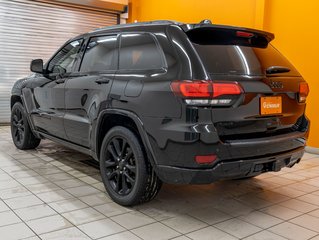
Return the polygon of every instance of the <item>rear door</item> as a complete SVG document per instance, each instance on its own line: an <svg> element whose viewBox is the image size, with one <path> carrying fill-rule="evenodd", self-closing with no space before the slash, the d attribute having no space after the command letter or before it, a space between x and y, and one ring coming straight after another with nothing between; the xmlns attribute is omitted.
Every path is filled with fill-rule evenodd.
<svg viewBox="0 0 319 240"><path fill-rule="evenodd" d="M68 140L79 145L86 147L90 147L90 140L92 136L92 123L96 120L100 110L109 107L108 96L117 67L118 58L117 35L105 35L103 36L91 37L88 41L80 66L79 71L73 73L66 82L65 91L65 107L64 126Z"/></svg>
<svg viewBox="0 0 319 240"><path fill-rule="evenodd" d="M267 136L271 136L289 132L293 130L293 126L297 124L299 118L303 116L305 108L305 103L299 101L299 85L305 81L293 66L270 44L268 44L272 37L262 33L250 31L227 28L228 29L209 27L202 29L196 29L187 33L204 66L211 79L216 82L225 82L229 81L239 83L243 90L243 95L236 104L229 106L216 106L212 108L212 117L221 139L225 141L233 139L253 138ZM227 98L227 96L221 96L218 98Z"/></svg>

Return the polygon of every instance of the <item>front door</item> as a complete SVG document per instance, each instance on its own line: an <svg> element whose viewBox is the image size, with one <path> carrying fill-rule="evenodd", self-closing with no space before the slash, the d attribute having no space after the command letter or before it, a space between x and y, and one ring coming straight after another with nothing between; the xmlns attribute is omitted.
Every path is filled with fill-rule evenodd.
<svg viewBox="0 0 319 240"><path fill-rule="evenodd" d="M53 136L64 139L66 138L63 122L65 103L65 97L64 93L66 80L71 73L77 59L77 55L81 47L82 40L75 40L65 45L50 61L47 65L46 74L42 75L36 80L39 84L34 89L35 111L31 112L32 119L38 131L44 132Z"/></svg>

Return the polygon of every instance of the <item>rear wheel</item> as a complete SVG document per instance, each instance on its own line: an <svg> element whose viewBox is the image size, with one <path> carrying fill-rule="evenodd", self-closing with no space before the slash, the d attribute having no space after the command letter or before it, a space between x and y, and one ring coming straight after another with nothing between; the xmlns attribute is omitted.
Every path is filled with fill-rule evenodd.
<svg viewBox="0 0 319 240"><path fill-rule="evenodd" d="M11 132L12 138L14 143L17 148L22 150L33 149L37 147L40 143L41 139L35 137L33 133L32 132L26 117L26 113L24 108L22 104L20 102L16 102L12 108L11 115Z"/></svg>
<svg viewBox="0 0 319 240"><path fill-rule="evenodd" d="M100 169L104 185L109 195L116 203L127 206L136 205L150 200L154 198L158 192L161 186L161 182L157 177L150 164L145 157L142 146L134 133L128 129L123 127L117 126L108 131L104 139L101 147L100 162Z"/></svg>

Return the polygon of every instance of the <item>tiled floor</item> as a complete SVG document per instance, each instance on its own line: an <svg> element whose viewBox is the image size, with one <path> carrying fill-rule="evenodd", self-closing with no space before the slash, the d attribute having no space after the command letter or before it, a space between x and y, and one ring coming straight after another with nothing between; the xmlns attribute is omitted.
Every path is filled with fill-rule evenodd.
<svg viewBox="0 0 319 240"><path fill-rule="evenodd" d="M11 142L9 127L0 127L0 239L46 239L76 240L89 239L113 240L158 239L196 239L203 240L208 239L225 240L240 239L255 240L308 239L319 240L319 155L305 154L303 161L292 169L285 169L278 173L268 173L249 180L225 181L203 186L184 186L164 185L158 197L150 203L132 208L122 207L112 202L105 192L97 169L89 165L90 161L89 157L65 148L49 141L43 141L36 151L18 151Z"/></svg>

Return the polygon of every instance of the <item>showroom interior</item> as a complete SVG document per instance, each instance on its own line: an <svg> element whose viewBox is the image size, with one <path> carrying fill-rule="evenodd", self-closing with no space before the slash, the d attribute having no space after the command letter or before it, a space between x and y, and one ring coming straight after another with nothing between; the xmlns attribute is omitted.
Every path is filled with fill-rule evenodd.
<svg viewBox="0 0 319 240"><path fill-rule="evenodd" d="M253 240L319 240L319 119L318 108L319 84L316 75L319 46L316 41L319 37L318 1L262 0L183 0L0 0L0 216L0 239L51 240L81 240L87 239L110 240L138 239L163 240L168 239L185 240L189 239L200 240L234 240L238 239ZM134 24L138 26L142 22L165 20L176 22L197 24L206 19L217 25L239 26L237 35L252 31L256 36L268 31L276 37L270 43L290 61L308 84L310 91L307 97L305 114L310 121L310 130L302 159L292 167L284 167L276 171L275 166L267 168L267 172L251 178L243 179L228 179L206 184L178 184L164 183L157 196L151 201L131 206L123 206L115 202L106 191L100 174L99 163L90 156L60 143L45 139L35 149L21 150L14 145L10 126L12 122L11 111L13 106L11 89L17 80L30 75L30 62L34 59L43 59L44 63L68 40L78 35L121 24ZM284 139L277 139L277 146L282 146ZM258 152L258 148L250 150Z"/></svg>

